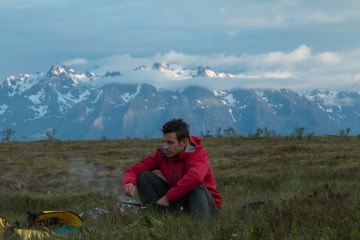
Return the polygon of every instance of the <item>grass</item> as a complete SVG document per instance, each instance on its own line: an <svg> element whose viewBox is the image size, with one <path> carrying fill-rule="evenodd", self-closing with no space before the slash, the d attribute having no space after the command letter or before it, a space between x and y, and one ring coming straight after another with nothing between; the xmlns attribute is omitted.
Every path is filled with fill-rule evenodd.
<svg viewBox="0 0 360 240"><path fill-rule="evenodd" d="M141 212L123 211L119 208L119 201L124 198L120 188L121 175L125 168L152 152L160 144L160 139L137 139L86 141L49 141L0 143L0 215L12 222L19 221L22 226L26 227L26 211L36 212L46 210L70 210L80 213L97 208L109 211L95 219L85 219L85 229L79 239L271 239L360 239L360 207L359 203L360 191L359 185L360 177L360 137L335 136L317 137L313 136L308 138L275 137L267 138L203 138L204 145L208 151L215 173L219 189L224 201L223 208L213 221L200 221L184 214L161 214L150 209L146 209ZM136 222L143 220L144 216L154 217L165 224L156 230L143 224L131 227ZM252 208L245 204L259 201L266 203Z"/></svg>

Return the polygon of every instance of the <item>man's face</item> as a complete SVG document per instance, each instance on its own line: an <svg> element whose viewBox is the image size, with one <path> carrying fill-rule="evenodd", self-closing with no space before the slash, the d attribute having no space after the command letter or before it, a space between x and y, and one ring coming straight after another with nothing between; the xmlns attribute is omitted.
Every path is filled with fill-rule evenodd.
<svg viewBox="0 0 360 240"><path fill-rule="evenodd" d="M189 141L189 139L187 138L179 142L176 137L176 133L174 132L171 133L163 134L162 147L165 156L170 157L174 157L184 150L187 145Z"/></svg>

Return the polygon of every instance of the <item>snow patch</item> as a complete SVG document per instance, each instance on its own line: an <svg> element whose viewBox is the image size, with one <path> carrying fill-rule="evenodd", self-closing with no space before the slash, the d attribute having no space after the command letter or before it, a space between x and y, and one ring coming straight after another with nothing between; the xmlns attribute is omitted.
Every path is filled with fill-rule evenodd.
<svg viewBox="0 0 360 240"><path fill-rule="evenodd" d="M41 97L44 95L44 91L42 88L41 91L40 90L37 94L33 95L30 95L28 98L29 100L35 104L39 104L41 103L41 99L40 101Z"/></svg>
<svg viewBox="0 0 360 240"><path fill-rule="evenodd" d="M137 88L136 92L132 94L128 92L123 94L124 95L119 96L123 99L123 101L127 103L128 102L132 100L139 94L141 89L141 85L138 85Z"/></svg>
<svg viewBox="0 0 360 240"><path fill-rule="evenodd" d="M6 113L5 112L7 108L8 110L8 106L6 104L2 104L1 106L0 104L0 114Z"/></svg>
<svg viewBox="0 0 360 240"><path fill-rule="evenodd" d="M234 95L225 91L214 91L214 96L219 96L223 99L221 100L225 105L230 106L234 106L238 103L234 97L232 96Z"/></svg>
<svg viewBox="0 0 360 240"><path fill-rule="evenodd" d="M34 107L36 106L31 106L30 109L31 109L35 112L35 116L34 119L30 119L33 120L38 119L43 117L48 112L47 110L47 106L41 105L43 106Z"/></svg>
<svg viewBox="0 0 360 240"><path fill-rule="evenodd" d="M231 107L230 109L229 107L228 111L231 117L233 122L234 122L235 124L236 120L233 115Z"/></svg>

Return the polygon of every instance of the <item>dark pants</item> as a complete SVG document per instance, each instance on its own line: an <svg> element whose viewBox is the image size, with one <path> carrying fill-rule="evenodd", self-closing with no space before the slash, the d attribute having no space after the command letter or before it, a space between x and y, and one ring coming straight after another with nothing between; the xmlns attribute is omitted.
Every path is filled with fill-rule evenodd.
<svg viewBox="0 0 360 240"><path fill-rule="evenodd" d="M208 190L203 184L199 184L197 188L184 197L175 202L171 203L167 208L168 210L173 211L182 210L186 212L189 212L195 216L206 219L210 218L215 215L216 210L216 206L213 198L211 194ZM139 194L142 204L146 205L149 204L154 204L159 199L165 195L169 188L168 184L161 178L152 172L148 171L143 171L138 177L138 181L137 186Z"/></svg>

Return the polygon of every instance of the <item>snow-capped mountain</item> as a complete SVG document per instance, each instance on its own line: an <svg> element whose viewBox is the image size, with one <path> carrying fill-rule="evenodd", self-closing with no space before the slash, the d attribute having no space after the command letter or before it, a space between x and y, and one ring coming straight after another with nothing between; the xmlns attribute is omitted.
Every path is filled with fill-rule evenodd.
<svg viewBox="0 0 360 240"><path fill-rule="evenodd" d="M360 130L360 96L360 92L346 92L342 91L338 92L334 91L326 91L314 90L303 95L311 101L317 104L318 108L325 112L329 118L338 126L343 126L343 128L351 128L354 134L359 134Z"/></svg>
<svg viewBox="0 0 360 240"><path fill-rule="evenodd" d="M82 73L63 66L52 66L47 73L26 74L6 78L0 86L0 130L11 129L15 131L14 138L20 140L46 139L47 129L57 129L56 137L62 140L78 140L107 138L148 137L160 137L160 127L166 121L175 117L184 118L191 126L191 132L195 134L214 134L220 130L232 129L239 135L253 134L262 127L281 135L291 135L296 128L304 127L305 133L313 133L317 135L333 134L338 135L340 130L347 128L351 129L350 134L360 134L360 93L326 91L314 90L310 92L300 93L285 89L278 90L264 89L225 89L210 90L197 86L192 86L179 90L160 89L150 84L122 83L115 81L124 77L121 71L108 71L101 74L89 71ZM142 65L132 71L154 71L160 74L184 79L193 78L232 78L233 74L215 71L209 67L183 68L168 64L155 63L150 67Z"/></svg>
<svg viewBox="0 0 360 240"><path fill-rule="evenodd" d="M215 71L215 70L208 66L199 66L195 68L187 68L173 64L167 63L168 64L160 63L154 63L151 68L148 67L144 65L138 66L140 67L135 68L135 71L149 71L151 70L160 72L169 77L179 78L184 79L200 77L217 78L232 78L236 76L236 75L229 73Z"/></svg>

